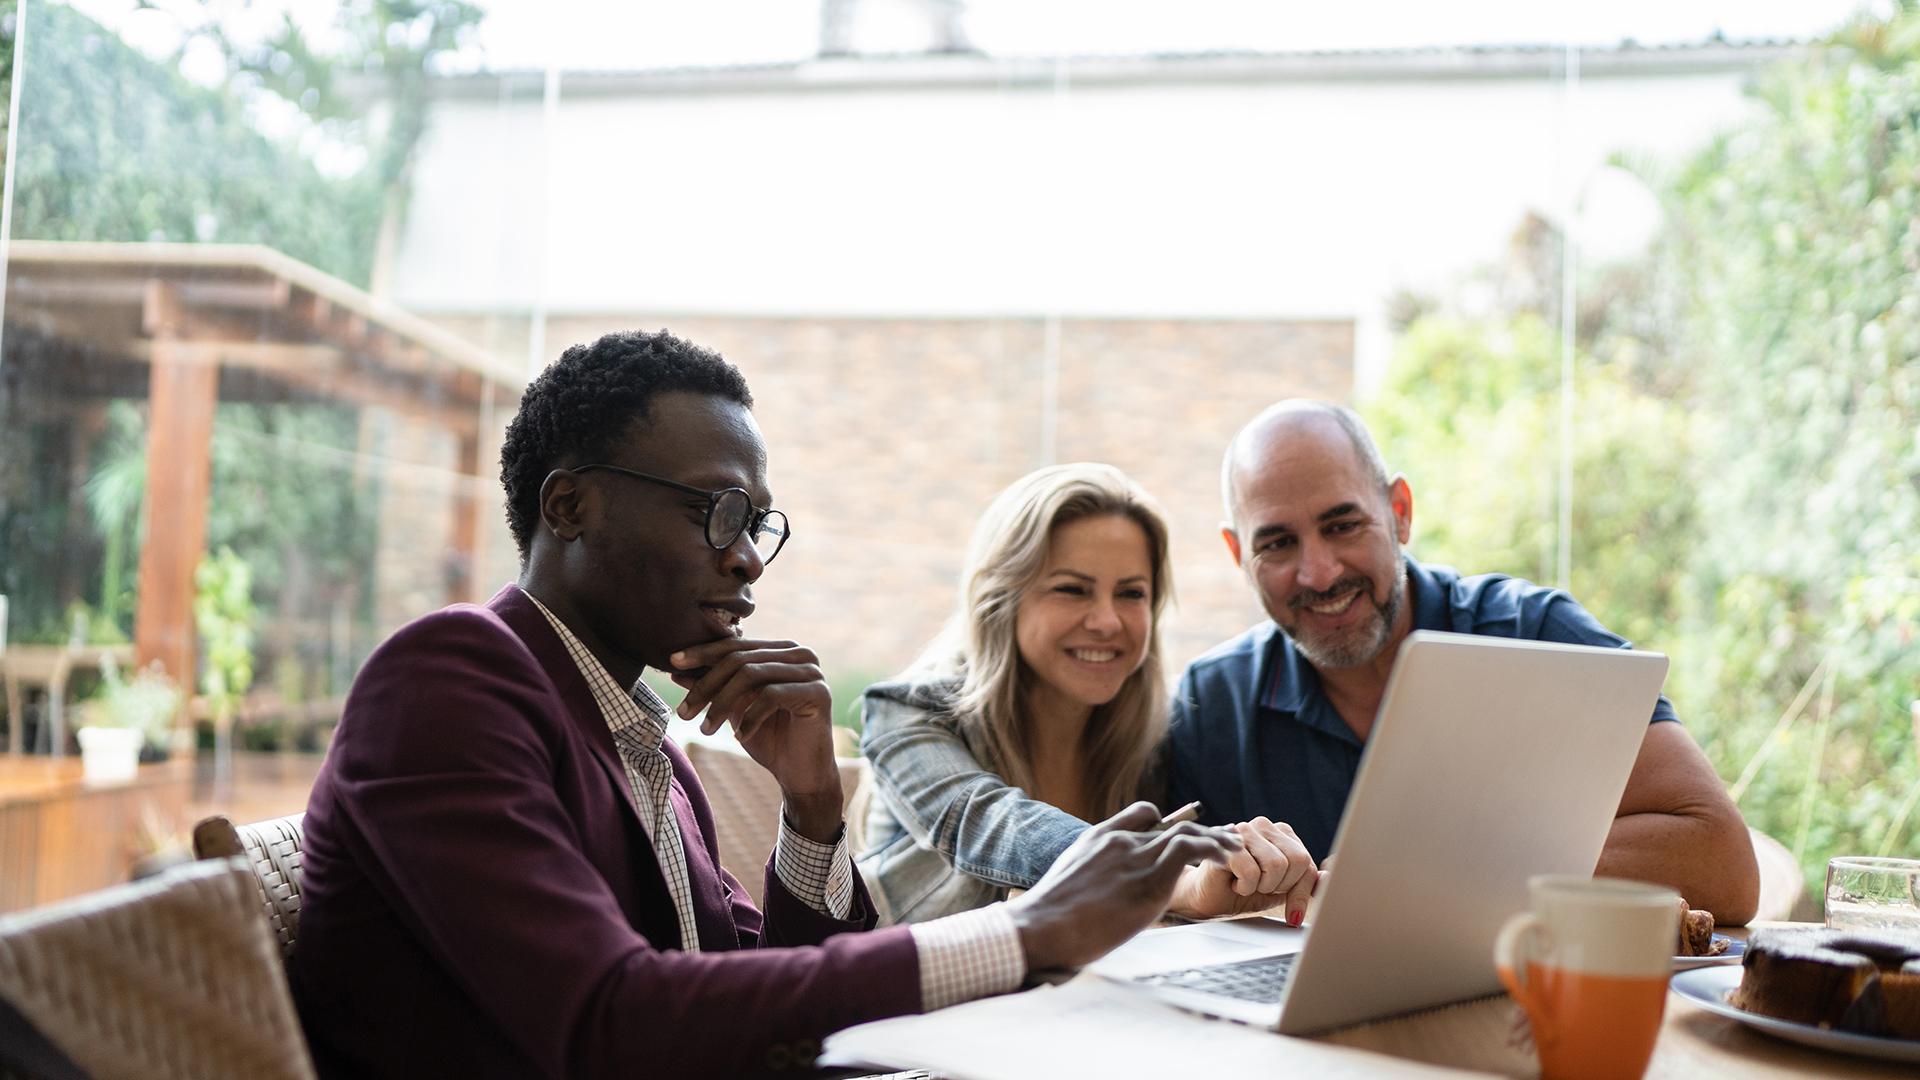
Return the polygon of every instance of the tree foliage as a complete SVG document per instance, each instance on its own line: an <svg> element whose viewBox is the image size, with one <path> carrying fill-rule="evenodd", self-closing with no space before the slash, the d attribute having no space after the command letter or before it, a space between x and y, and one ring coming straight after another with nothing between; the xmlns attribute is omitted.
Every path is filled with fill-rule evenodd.
<svg viewBox="0 0 1920 1080"><path fill-rule="evenodd" d="M1414 551L1422 558L1456 565L1467 573L1498 572L1549 583L1555 576L1559 337L1538 313L1524 312L1506 318L1469 320L1435 314L1419 319L1404 333L1387 384L1365 411L1390 465L1408 474L1416 498ZM1572 592L1607 625L1633 640L1667 649L1686 606L1686 565L1697 523L1689 488L1690 425L1682 407L1636 389L1619 369L1583 353L1578 364L1574 459L1575 502Z"/></svg>
<svg viewBox="0 0 1920 1080"><path fill-rule="evenodd" d="M1920 17L1909 2L1888 21L1860 20L1812 58L1781 65L1755 86L1759 117L1705 146L1664 184L1670 228L1645 266L1587 269L1579 291L1604 300L1604 311L1582 307L1574 446L1573 593L1612 628L1673 655L1668 693L1736 796L1750 823L1788 843L1817 887L1832 854L1920 854L1920 466ZM1544 289L1518 290L1535 301L1477 321L1426 311L1408 325L1384 391L1367 409L1389 461L1414 479L1417 553L1467 569L1550 578L1558 424L1558 339Z"/></svg>
<svg viewBox="0 0 1920 1080"><path fill-rule="evenodd" d="M363 616L370 605L371 565L378 528L375 497L367 484L356 480L352 464L358 427L348 410L309 406L232 404L219 405L211 449L212 481L207 528L208 549L239 559L247 569L245 589L265 608L287 618L337 610ZM85 491L96 529L106 540L100 611L112 620L130 621L145 506L146 420L139 408L124 402L111 406L100 458ZM274 643L282 653L297 643L283 639ZM223 563L224 583L236 576ZM322 693L342 688L321 686Z"/></svg>
<svg viewBox="0 0 1920 1080"><path fill-rule="evenodd" d="M1681 175L1672 194L1677 226L1670 250L1686 285L1679 360L1693 372L1702 451L1700 460L1701 556L1693 567L1704 606L1697 647L1708 657L1687 670L1716 761L1752 776L1742 794L1749 819L1812 859L1820 851L1920 853L1919 821L1899 812L1920 781L1911 702L1920 697L1920 393L1920 20L1910 4L1888 21L1861 20L1807 63L1780 67L1758 87L1763 118L1712 143ZM1780 724L1803 690L1809 695L1798 716Z"/></svg>
<svg viewBox="0 0 1920 1080"><path fill-rule="evenodd" d="M234 95L198 86L144 56L86 17L57 3L33 2L28 8L28 55L24 58L15 182L14 235L18 238L76 240L247 242L265 244L350 281L366 283L380 212L379 188L363 178L328 178L294 148L259 133Z"/></svg>
<svg viewBox="0 0 1920 1080"><path fill-rule="evenodd" d="M18 0L0 0L0 168L3 168L8 141L13 75L14 50L17 28Z"/></svg>
<svg viewBox="0 0 1920 1080"><path fill-rule="evenodd" d="M395 229L427 120L430 76L438 58L464 45L483 16L479 8L462 0L349 0L339 6L333 23L339 47L317 49L290 16L262 41L236 41L217 23L183 28L189 37L209 37L228 59L229 79L219 88L196 86L168 65L151 60L81 13L48 0L32 0L22 99L14 226L17 237L43 239L219 241L263 243L363 287L368 286L382 229ZM282 98L337 145L361 147L367 164L345 176L324 174L290 136L263 135L250 105L258 90ZM0 22L0 51L11 61L12 23Z"/></svg>
<svg viewBox="0 0 1920 1080"><path fill-rule="evenodd" d="M373 172L380 186L406 185L427 120L431 79L437 59L464 46L484 17L483 9L465 0L343 0L332 23L343 44L328 52L314 48L290 14L263 41L237 42L216 24L205 29L220 45L236 75L256 79L262 88L297 106L317 122L334 126L342 135L373 146ZM391 116L384 125L370 125L365 103L370 88Z"/></svg>
<svg viewBox="0 0 1920 1080"><path fill-rule="evenodd" d="M254 679L253 643L255 614L251 566L228 546L204 557L195 572L194 616L203 651L202 691L217 718L231 718Z"/></svg>
<svg viewBox="0 0 1920 1080"><path fill-rule="evenodd" d="M235 41L217 22L202 29L221 49L236 80L247 81L293 105L338 140L365 148L370 156L365 181L378 190L381 207L372 274L379 278L382 264L389 263L406 210L417 151L427 131L433 71L439 58L465 46L481 22L485 12L465 0L345 0L336 7L333 29L343 44L330 52L315 49L289 12L276 30L258 42ZM367 98L375 97L382 108L369 111Z"/></svg>
<svg viewBox="0 0 1920 1080"><path fill-rule="evenodd" d="M325 48L315 46L290 18L260 40L236 40L217 22L181 26L183 43L211 39L228 65L224 83L203 87L181 76L178 63L146 56L88 17L61 4L32 0L21 84L14 236L39 239L262 243L358 285L370 285L380 243L391 240L426 119L429 75L438 59L468 39L482 12L461 0L348 0L337 7ZM355 461L358 415L326 405L221 405L215 419L207 543L216 551L229 547L251 571L248 593L276 618L263 637L283 661L295 650L309 655L291 677L276 669L276 682L287 695L337 692L341 666L319 661L339 641L338 622L368 616L378 498ZM83 483L86 512L99 534L99 608L111 626L130 625L145 493L145 416L132 402L115 402ZM47 498L9 499L0 508L0 547L28 556L50 544L73 546L57 468L41 447L63 447L58 409L7 434L7 450L37 464L28 481L53 489ZM16 612L52 629L69 587L28 582ZM325 146L362 150L357 170L320 169L312 152L317 132ZM0 51L10 60L13 43L12 3L0 0ZM295 106L298 123L264 123L273 97ZM188 22L210 11L187 3L166 9Z"/></svg>

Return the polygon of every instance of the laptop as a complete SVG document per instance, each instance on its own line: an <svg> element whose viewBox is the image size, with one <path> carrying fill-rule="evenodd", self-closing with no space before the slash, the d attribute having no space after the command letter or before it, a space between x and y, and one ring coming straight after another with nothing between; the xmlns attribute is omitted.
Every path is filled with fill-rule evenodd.
<svg viewBox="0 0 1920 1080"><path fill-rule="evenodd" d="M1491 954L1502 922L1528 905L1527 879L1541 873L1593 873L1666 676L1667 657L1657 653L1420 631L1403 641L1334 843L1335 866L1321 887L1305 930L1265 917L1146 930L1087 969L1178 1006L1291 1034L1305 1034L1493 993L1500 989Z"/></svg>

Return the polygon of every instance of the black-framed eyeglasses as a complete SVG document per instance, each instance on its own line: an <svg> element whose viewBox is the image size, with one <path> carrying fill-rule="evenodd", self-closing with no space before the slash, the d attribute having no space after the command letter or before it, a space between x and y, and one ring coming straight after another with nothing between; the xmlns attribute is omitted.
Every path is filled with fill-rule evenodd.
<svg viewBox="0 0 1920 1080"><path fill-rule="evenodd" d="M748 493L743 488L733 487L711 491L614 465L595 463L572 467L571 472L605 471L657 484L708 499L704 526L706 542L715 550L724 550L736 543L743 534L747 535L764 564L771 563L792 533L785 514L779 510L754 506Z"/></svg>

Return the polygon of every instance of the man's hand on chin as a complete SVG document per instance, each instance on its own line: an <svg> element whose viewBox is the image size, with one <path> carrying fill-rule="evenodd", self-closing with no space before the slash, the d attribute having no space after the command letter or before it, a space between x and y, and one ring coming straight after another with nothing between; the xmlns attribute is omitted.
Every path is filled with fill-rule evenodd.
<svg viewBox="0 0 1920 1080"><path fill-rule="evenodd" d="M814 652L793 642L729 637L682 650L672 655L672 679L688 691L677 712L686 719L707 711L701 730L709 735L729 723L744 750L775 777L782 790L785 812L792 827L802 835L821 843L831 842L840 830L843 796L831 738L832 696Z"/></svg>

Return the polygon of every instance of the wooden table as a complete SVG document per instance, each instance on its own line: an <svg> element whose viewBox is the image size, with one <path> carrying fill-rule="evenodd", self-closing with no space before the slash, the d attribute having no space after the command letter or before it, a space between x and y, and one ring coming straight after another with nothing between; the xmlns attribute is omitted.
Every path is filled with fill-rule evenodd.
<svg viewBox="0 0 1920 1080"><path fill-rule="evenodd" d="M1031 1047L977 1070L978 1075L1015 1079L1096 1073L1116 1077L1192 1074L1392 1078L1415 1080L1478 1076L1535 1080L1539 1069L1532 1050L1514 1039L1520 1010L1505 994L1299 1039L1183 1013L1134 997L1117 1024L1112 1013L1096 1019L1064 1015L1023 994L962 1005L924 1019L973 1011L963 1027L936 1035L926 1028L895 1028L894 1043L913 1049L885 1061L935 1063L951 1052L952 1039L994 1042L1026 1037ZM1772 1038L1713 1014L1671 993L1647 1080L1772 1080L1791 1077L1874 1078L1914 1077L1915 1066L1820 1051ZM1032 1032L1037 1014L1048 1027L1043 1035ZM965 1049L957 1060L980 1061L977 1053ZM948 1047L935 1051L924 1050L944 1040Z"/></svg>
<svg viewBox="0 0 1920 1080"><path fill-rule="evenodd" d="M1762 1035L1738 1023L1712 1014L1670 993L1662 1031L1646 1076L1650 1080L1694 1080L1698 1078L1774 1078L1797 1077L1874 1078L1914 1077L1914 1066L1819 1051ZM1519 1010L1507 997L1500 996L1398 1019L1359 1026L1319 1037L1318 1041L1389 1055L1393 1058L1469 1070L1479 1074L1528 1080L1539 1075L1535 1057L1510 1039Z"/></svg>
<svg viewBox="0 0 1920 1080"><path fill-rule="evenodd" d="M75 670L100 670L110 656L122 671L129 671L136 655L132 645L26 645L14 644L0 652L0 677L4 677L8 722L8 754L21 754L24 723L24 690L42 688L49 695L48 726L52 756L59 757L65 753L64 712L68 679Z"/></svg>
<svg viewBox="0 0 1920 1080"><path fill-rule="evenodd" d="M1669 992L1664 1021L1646 1079L1818 1077L1853 1078L1914 1077L1914 1066L1816 1050L1758 1033L1751 1028L1707 1011ZM1539 1072L1534 1056L1511 1039L1521 1012L1508 996L1502 995L1402 1018L1363 1025L1321 1036L1320 1041L1499 1076L1533 1079ZM1765 921L1754 929L1819 925ZM1750 930L1730 927L1725 933L1744 940Z"/></svg>
<svg viewBox="0 0 1920 1080"><path fill-rule="evenodd" d="M192 782L192 761L181 759L140 767L133 780L107 785L87 785L78 758L54 759L42 756L0 755L0 912L33 907L128 880L132 864L145 851L144 835L151 827L172 834L182 828Z"/></svg>

